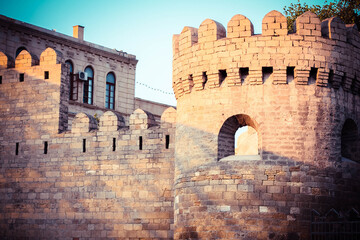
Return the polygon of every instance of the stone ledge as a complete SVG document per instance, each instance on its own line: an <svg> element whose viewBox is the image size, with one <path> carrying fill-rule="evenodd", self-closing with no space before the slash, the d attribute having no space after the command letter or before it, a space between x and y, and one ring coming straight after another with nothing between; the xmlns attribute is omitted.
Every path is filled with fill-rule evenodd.
<svg viewBox="0 0 360 240"><path fill-rule="evenodd" d="M256 161L258 160L262 160L262 157L259 155L232 155L227 157L226 157L219 160L220 161L224 162L225 161L240 161L245 160L243 161L252 160Z"/></svg>

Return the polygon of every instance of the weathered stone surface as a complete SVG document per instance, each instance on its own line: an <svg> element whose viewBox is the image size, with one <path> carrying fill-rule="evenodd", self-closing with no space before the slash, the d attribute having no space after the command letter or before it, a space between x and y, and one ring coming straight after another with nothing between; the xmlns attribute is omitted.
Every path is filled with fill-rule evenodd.
<svg viewBox="0 0 360 240"><path fill-rule="evenodd" d="M187 48L177 49L174 37L173 76L173 89L178 102L176 113L175 170L175 207L174 238L179 239L192 237L201 239L218 238L255 239L310 239L310 215L312 208L324 212L333 207L339 209L349 209L353 206L359 206L359 192L349 189L346 185L359 189L360 153L359 131L360 117L360 103L358 78L359 56L358 33L350 26L346 27L335 17L321 23L318 17L309 11L296 19L295 33L288 34L286 19L280 12L272 11L263 18L263 31L261 35L252 35L250 20L240 15L234 16L228 24L227 36L209 38L205 41L192 42ZM251 154L243 148L242 155L236 155L234 136L237 129L244 126L252 126L255 132L252 136L258 140L247 138L246 134L240 137L239 144L253 149ZM350 174L347 162L353 167ZM204 27L203 22L198 31Z"/></svg>
<svg viewBox="0 0 360 240"><path fill-rule="evenodd" d="M357 34L352 26L343 27L337 19L327 20L328 31L322 37L319 19L311 13L304 14L297 19L296 33L287 35L285 17L273 10L263 18L265 32L261 35L253 35L251 21L240 15L233 16L228 25L228 37L223 26L212 20L205 20L198 29L186 26L180 35L174 35L173 88L178 100L178 108L168 108L158 120L144 109L131 110L134 102L120 103L125 117L113 112L98 113L97 118L88 112L76 114L71 131L68 130L69 103L77 111L84 106L69 101L69 73L64 61L68 58L81 62L75 69L82 69L93 61L108 70L107 64L121 64L113 68L121 68L123 58L106 60L83 49L70 49L66 46L55 45L64 52L64 59L53 49L42 50L30 44L26 48L40 58L40 66L28 51L21 52L13 65L7 55L0 55L0 114L0 236L11 239L26 238L96 239L101 238L138 239L310 239L310 210L314 209L322 213L332 208L342 209L359 208L360 191L359 142L360 105L358 75L360 53ZM250 145L253 151L235 155L235 131L242 126L252 127L254 140L242 141ZM98 91L95 98L104 98L105 92ZM347 32L338 35L334 35L339 29ZM104 77L95 84L105 84Z"/></svg>
<svg viewBox="0 0 360 240"><path fill-rule="evenodd" d="M173 210L174 148L176 113L174 109L164 115L165 125L159 127L161 112L169 106L134 98L135 72L136 58L125 53L84 42L79 43L76 39L0 16L0 194L0 235L2 239L88 239L111 238L171 239L173 235ZM95 73L93 89L94 105L83 104L83 90L84 82L78 82L78 100L69 101L70 82L69 75L69 68L65 63L66 59L72 61L75 74L91 64ZM104 107L106 74L111 71L116 75L115 110L110 112ZM129 117L137 104L146 108L136 111L134 120L141 120L141 125L137 122L130 126ZM20 46L25 46L27 50L20 52L15 61L11 58ZM156 117L145 111L147 109L156 109ZM142 147L138 144L141 136Z"/></svg>

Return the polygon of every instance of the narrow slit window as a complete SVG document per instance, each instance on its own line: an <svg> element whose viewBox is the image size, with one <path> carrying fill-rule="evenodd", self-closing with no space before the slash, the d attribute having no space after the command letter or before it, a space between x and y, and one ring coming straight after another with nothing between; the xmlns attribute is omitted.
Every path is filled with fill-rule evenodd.
<svg viewBox="0 0 360 240"><path fill-rule="evenodd" d="M344 123L341 133L341 154L342 158L343 158L354 161L360 161L360 157L359 142L360 141L358 133L358 128L355 122L351 119L347 119Z"/></svg>
<svg viewBox="0 0 360 240"><path fill-rule="evenodd" d="M86 152L86 139L83 139L83 152Z"/></svg>
<svg viewBox="0 0 360 240"><path fill-rule="evenodd" d="M206 84L208 80L207 74L208 73L204 72L202 74L202 81L203 79L202 86L204 90Z"/></svg>
<svg viewBox="0 0 360 240"><path fill-rule="evenodd" d="M24 73L21 73L19 76L19 82L24 82Z"/></svg>
<svg viewBox="0 0 360 240"><path fill-rule="evenodd" d="M333 83L334 76L334 72L331 68L329 72L328 85L330 87L332 87Z"/></svg>
<svg viewBox="0 0 360 240"><path fill-rule="evenodd" d="M227 75L227 74L226 70L219 70L219 84L220 86L225 79L226 79Z"/></svg>
<svg viewBox="0 0 360 240"><path fill-rule="evenodd" d="M318 69L316 68L311 68L309 77L308 82L309 85L314 84L315 84L317 79Z"/></svg>
<svg viewBox="0 0 360 240"><path fill-rule="evenodd" d="M166 139L165 145L166 149L169 149L170 140L170 136L168 135L166 135L165 141Z"/></svg>
<svg viewBox="0 0 360 240"><path fill-rule="evenodd" d="M346 82L347 76L346 78L346 73L344 73L342 77L341 84L342 87L344 87Z"/></svg>
<svg viewBox="0 0 360 240"><path fill-rule="evenodd" d="M294 71L295 67L287 67L286 73L287 75L286 74L287 78L287 84L291 83L294 79Z"/></svg>
<svg viewBox="0 0 360 240"><path fill-rule="evenodd" d="M244 83L249 74L249 68L247 67L245 68L240 68L239 73L240 71L240 74L241 84L245 84Z"/></svg>
<svg viewBox="0 0 360 240"><path fill-rule="evenodd" d="M139 150L142 150L143 148L143 140L142 136L139 136Z"/></svg>
<svg viewBox="0 0 360 240"><path fill-rule="evenodd" d="M46 140L44 143L44 154L47 154L48 152L48 143Z"/></svg>
<svg viewBox="0 0 360 240"><path fill-rule="evenodd" d="M2 76L0 76L0 84L2 84Z"/></svg>
<svg viewBox="0 0 360 240"><path fill-rule="evenodd" d="M263 83L269 82L271 76L273 72L273 67L263 67L262 70L262 77Z"/></svg>
<svg viewBox="0 0 360 240"><path fill-rule="evenodd" d="M19 142L16 143L15 155L18 155L19 153Z"/></svg>
<svg viewBox="0 0 360 240"><path fill-rule="evenodd" d="M113 138L113 146L112 150L115 151L116 151L116 138Z"/></svg>
<svg viewBox="0 0 360 240"><path fill-rule="evenodd" d="M356 94L357 84L357 77L356 74L352 80L351 89L354 94Z"/></svg>
<svg viewBox="0 0 360 240"><path fill-rule="evenodd" d="M44 79L49 79L49 71L45 71L44 74Z"/></svg>
<svg viewBox="0 0 360 240"><path fill-rule="evenodd" d="M191 73L188 78L189 82L189 87L190 89L189 90L191 91L194 84L193 81L193 76Z"/></svg>

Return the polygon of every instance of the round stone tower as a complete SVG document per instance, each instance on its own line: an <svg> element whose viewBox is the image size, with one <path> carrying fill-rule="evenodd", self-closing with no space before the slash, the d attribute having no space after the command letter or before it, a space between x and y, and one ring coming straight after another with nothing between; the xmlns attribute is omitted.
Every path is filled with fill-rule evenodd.
<svg viewBox="0 0 360 240"><path fill-rule="evenodd" d="M174 237L178 239L186 238L269 239L310 239L311 217L313 213L323 214L330 209L359 209L360 204L360 146L359 135L360 113L360 34L354 25L346 25L338 18L331 18L321 22L315 14L307 12L296 19L295 33L288 33L286 19L280 12L272 11L262 19L262 35L254 35L252 22L243 15L236 15L228 22L227 30L219 23L210 19L203 21L199 28L185 27L181 33L173 36L173 87L177 100L175 192ZM241 141L258 146L258 154L248 155L235 155L235 132L244 125L256 130L257 141Z"/></svg>

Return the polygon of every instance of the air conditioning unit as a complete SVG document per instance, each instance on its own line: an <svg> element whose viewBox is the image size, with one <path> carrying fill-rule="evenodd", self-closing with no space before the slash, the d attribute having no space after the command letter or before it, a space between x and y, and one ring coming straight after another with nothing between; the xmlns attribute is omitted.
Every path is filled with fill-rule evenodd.
<svg viewBox="0 0 360 240"><path fill-rule="evenodd" d="M78 79L82 81L87 81L88 79L87 73L85 72L79 72L78 75Z"/></svg>

